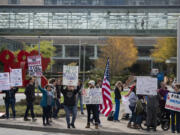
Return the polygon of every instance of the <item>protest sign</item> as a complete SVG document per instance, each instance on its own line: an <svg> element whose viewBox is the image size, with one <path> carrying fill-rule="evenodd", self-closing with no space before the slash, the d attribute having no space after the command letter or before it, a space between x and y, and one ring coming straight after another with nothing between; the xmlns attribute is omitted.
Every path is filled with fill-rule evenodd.
<svg viewBox="0 0 180 135"><path fill-rule="evenodd" d="M136 92L136 94L143 95L157 95L157 78L154 78L146 76L139 76L141 77L137 77Z"/></svg>
<svg viewBox="0 0 180 135"><path fill-rule="evenodd" d="M63 69L63 85L76 86L78 85L78 66L65 66L64 64Z"/></svg>
<svg viewBox="0 0 180 135"><path fill-rule="evenodd" d="M31 76L35 76L39 77L42 76L42 67L41 60L41 56L28 56L28 65L29 75Z"/></svg>
<svg viewBox="0 0 180 135"><path fill-rule="evenodd" d="M10 86L9 73L7 72L3 73L0 73L0 90L10 90Z"/></svg>
<svg viewBox="0 0 180 135"><path fill-rule="evenodd" d="M12 69L10 73L10 78L11 86L17 86L15 87L19 86L22 86L23 85L22 82L22 69Z"/></svg>
<svg viewBox="0 0 180 135"><path fill-rule="evenodd" d="M180 94L170 93L168 93L168 94L165 107L167 109L180 112Z"/></svg>
<svg viewBox="0 0 180 135"><path fill-rule="evenodd" d="M102 104L103 103L102 94L102 89L101 88L97 88L89 89L89 88L83 91L83 104Z"/></svg>

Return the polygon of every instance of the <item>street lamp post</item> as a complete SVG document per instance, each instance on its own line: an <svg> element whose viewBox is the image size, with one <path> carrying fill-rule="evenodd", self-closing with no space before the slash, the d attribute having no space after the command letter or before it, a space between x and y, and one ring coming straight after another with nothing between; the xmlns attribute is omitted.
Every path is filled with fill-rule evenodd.
<svg viewBox="0 0 180 135"><path fill-rule="evenodd" d="M177 83L180 83L180 18L178 19L177 28Z"/></svg>
<svg viewBox="0 0 180 135"><path fill-rule="evenodd" d="M86 45L82 46L84 47L83 50L83 84L85 81L85 69L86 63L85 65L86 60L85 59L86 55L86 51L85 48L86 50Z"/></svg>

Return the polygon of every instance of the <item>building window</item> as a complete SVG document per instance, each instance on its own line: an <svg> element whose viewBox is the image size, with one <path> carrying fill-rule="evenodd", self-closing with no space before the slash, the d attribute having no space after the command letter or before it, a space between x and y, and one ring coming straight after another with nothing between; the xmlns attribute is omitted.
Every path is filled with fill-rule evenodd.
<svg viewBox="0 0 180 135"><path fill-rule="evenodd" d="M69 45L65 46L65 57L79 57L79 46L77 45Z"/></svg>
<svg viewBox="0 0 180 135"><path fill-rule="evenodd" d="M56 5L57 4L57 0L44 0L44 5Z"/></svg>
<svg viewBox="0 0 180 135"><path fill-rule="evenodd" d="M8 4L20 4L20 0L8 0Z"/></svg>
<svg viewBox="0 0 180 135"><path fill-rule="evenodd" d="M62 46L60 45L54 45L56 48L56 53L55 51L56 57L62 57Z"/></svg>

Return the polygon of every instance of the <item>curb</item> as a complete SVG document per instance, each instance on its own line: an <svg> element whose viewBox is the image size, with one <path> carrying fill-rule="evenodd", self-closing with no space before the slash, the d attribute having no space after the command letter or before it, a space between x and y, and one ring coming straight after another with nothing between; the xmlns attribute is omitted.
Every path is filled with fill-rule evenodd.
<svg viewBox="0 0 180 135"><path fill-rule="evenodd" d="M118 132L102 131L95 130L93 131L89 131L74 129L62 129L58 128L46 127L42 127L28 126L20 125L4 124L0 123L0 127L2 128L6 128L21 129L26 130L37 131L46 132L61 133L70 134L74 134L78 135L76 134L91 135L140 135L136 133L130 133ZM147 134L139 134L142 135L149 135Z"/></svg>

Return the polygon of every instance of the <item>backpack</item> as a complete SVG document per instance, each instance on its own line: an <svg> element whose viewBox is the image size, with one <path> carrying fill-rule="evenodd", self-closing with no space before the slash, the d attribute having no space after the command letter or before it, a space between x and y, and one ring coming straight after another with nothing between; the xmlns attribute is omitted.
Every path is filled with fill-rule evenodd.
<svg viewBox="0 0 180 135"><path fill-rule="evenodd" d="M113 121L114 119L114 111L111 111L108 116L107 119L109 121Z"/></svg>
<svg viewBox="0 0 180 135"><path fill-rule="evenodd" d="M143 107L141 100L137 100L135 110L136 114L138 115L142 113L143 113L144 108Z"/></svg>

